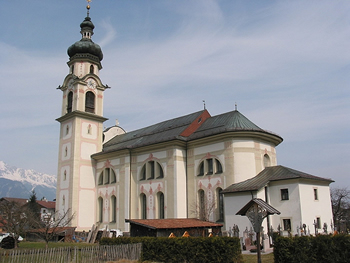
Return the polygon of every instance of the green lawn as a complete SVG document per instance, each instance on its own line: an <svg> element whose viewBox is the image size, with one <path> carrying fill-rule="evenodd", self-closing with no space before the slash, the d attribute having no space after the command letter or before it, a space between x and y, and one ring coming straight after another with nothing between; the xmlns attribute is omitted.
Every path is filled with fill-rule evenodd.
<svg viewBox="0 0 350 263"><path fill-rule="evenodd" d="M98 244L79 243L71 242L73 243L65 242L49 242L49 248L64 247L80 247L93 246L97 246ZM20 242L19 244L19 248L28 249L40 249L45 248L45 242L30 242L26 241L24 242Z"/></svg>
<svg viewBox="0 0 350 263"><path fill-rule="evenodd" d="M256 263L257 261L257 255L255 254L243 254L243 257L244 263ZM262 263L274 263L274 258L273 253L268 253L270 254L263 254L261 257L261 259Z"/></svg>

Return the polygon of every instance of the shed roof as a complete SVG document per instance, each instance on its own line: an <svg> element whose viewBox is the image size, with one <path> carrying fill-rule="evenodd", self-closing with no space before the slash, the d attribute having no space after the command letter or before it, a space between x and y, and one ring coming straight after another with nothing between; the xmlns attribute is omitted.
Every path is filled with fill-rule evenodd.
<svg viewBox="0 0 350 263"><path fill-rule="evenodd" d="M183 219L125 219L125 222L129 222L129 223L138 225L153 229L174 229L195 228L203 228L222 227L223 225L218 223L210 222L192 218L185 218Z"/></svg>
<svg viewBox="0 0 350 263"><path fill-rule="evenodd" d="M276 181L291 179L308 179L323 182L330 184L333 180L312 175L299 171L283 166L279 165L275 166L267 167L256 176L250 179L231 185L222 191L222 193L247 192L245 191L256 191L266 186L269 182Z"/></svg>

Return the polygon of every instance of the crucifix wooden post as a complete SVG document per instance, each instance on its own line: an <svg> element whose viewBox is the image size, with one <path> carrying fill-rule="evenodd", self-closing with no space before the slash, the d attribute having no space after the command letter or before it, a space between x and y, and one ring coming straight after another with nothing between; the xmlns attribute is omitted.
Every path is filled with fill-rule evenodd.
<svg viewBox="0 0 350 263"><path fill-rule="evenodd" d="M263 220L269 215L274 214L279 214L281 213L261 199L255 198L250 201L239 211L235 214L238 215L247 216L252 225L255 232L256 232L257 246L257 263L261 263L261 255L260 236L261 228Z"/></svg>

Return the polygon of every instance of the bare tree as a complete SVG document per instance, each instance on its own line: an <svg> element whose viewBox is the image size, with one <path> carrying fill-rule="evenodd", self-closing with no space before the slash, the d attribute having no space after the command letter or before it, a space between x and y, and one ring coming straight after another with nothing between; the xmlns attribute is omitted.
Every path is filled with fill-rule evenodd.
<svg viewBox="0 0 350 263"><path fill-rule="evenodd" d="M28 231L33 234L44 240L46 244L47 249L49 241L53 240L56 236L62 232L68 231L68 227L72 221L75 215L74 214L70 215L70 209L69 209L62 214L57 211L55 213L51 213L43 214L39 220L36 218L30 222L32 229Z"/></svg>
<svg viewBox="0 0 350 263"><path fill-rule="evenodd" d="M195 217L201 220L206 221L210 221L212 218L212 216L214 213L216 206L215 200L207 200L209 199L205 197L203 198L200 197L198 201L194 204L193 203L192 208L190 212L195 215Z"/></svg>
<svg viewBox="0 0 350 263"><path fill-rule="evenodd" d="M341 229L341 225L345 224L345 228L349 227L350 219L350 215L349 211L350 207L350 191L346 188L332 188L331 191L331 199L332 209L333 215L334 225L339 232Z"/></svg>
<svg viewBox="0 0 350 263"><path fill-rule="evenodd" d="M29 218L27 217L25 212L20 204L14 201L10 201L2 200L0 204L0 209L1 213L0 222L4 227L5 231L7 231L14 239L14 247L17 248L18 246L18 240L20 236L20 234L24 233L26 228L28 225Z"/></svg>

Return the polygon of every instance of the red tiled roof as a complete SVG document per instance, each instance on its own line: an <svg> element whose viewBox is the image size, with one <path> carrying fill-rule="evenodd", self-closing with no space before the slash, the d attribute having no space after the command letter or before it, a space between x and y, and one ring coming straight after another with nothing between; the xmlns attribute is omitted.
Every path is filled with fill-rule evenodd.
<svg viewBox="0 0 350 263"><path fill-rule="evenodd" d="M154 229L172 229L193 228L207 228L216 227L220 227L224 226L221 224L205 221L204 221L197 219L185 218L187 219L125 219L125 222L128 222L132 224L135 224L143 226Z"/></svg>
<svg viewBox="0 0 350 263"><path fill-rule="evenodd" d="M23 205L27 203L28 201L27 199L21 198L14 198L8 197L4 197L2 198L1 199L1 200L5 200L9 202L15 202L19 204L19 205Z"/></svg>
<svg viewBox="0 0 350 263"><path fill-rule="evenodd" d="M37 201L37 203L43 207L47 208L48 209L55 209L55 203L57 202L53 201Z"/></svg>

